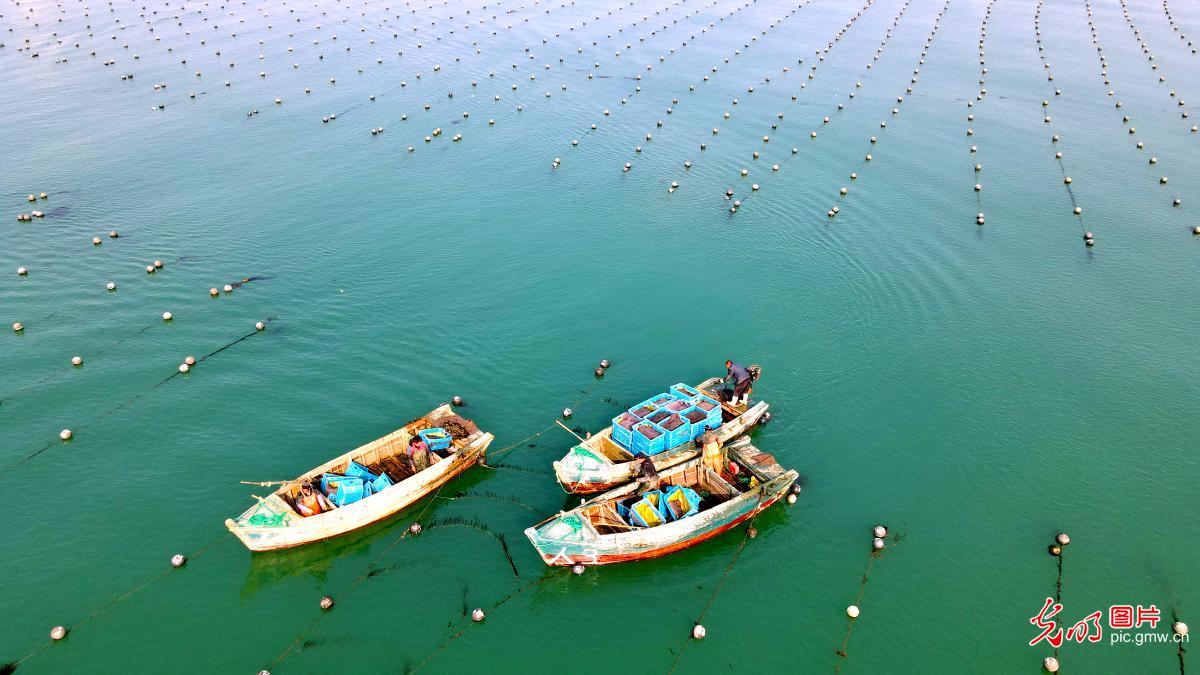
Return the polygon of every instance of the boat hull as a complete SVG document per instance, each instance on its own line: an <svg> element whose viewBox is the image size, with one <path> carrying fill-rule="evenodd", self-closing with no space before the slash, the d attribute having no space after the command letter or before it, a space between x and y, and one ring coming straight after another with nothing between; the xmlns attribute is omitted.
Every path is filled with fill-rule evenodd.
<svg viewBox="0 0 1200 675"><path fill-rule="evenodd" d="M271 527L252 526L234 519L226 519L225 525L250 551L259 552L287 549L326 540L370 525L386 519L419 501L482 460L494 437L489 433L483 433L466 447L417 474L367 498L331 511L307 518L291 515L286 520L287 526ZM283 507L288 508L275 494L264 502L274 500Z"/></svg>
<svg viewBox="0 0 1200 675"><path fill-rule="evenodd" d="M594 494L608 491L635 479L640 464L635 461L612 463L593 469L570 469L563 460L554 464L556 478L568 494ZM770 407L766 402L760 401L732 420L721 425L717 431L719 443L725 443L746 433L757 424ZM654 467L660 472L699 457L701 450L692 442L685 444L654 456ZM597 435L601 443L611 432L611 426Z"/></svg>
<svg viewBox="0 0 1200 675"><path fill-rule="evenodd" d="M556 539L543 534L543 526L570 517L581 509L558 516L528 529L524 532L548 566L595 565L613 564L655 558L697 545L733 528L755 516L787 495L798 478L797 472L788 470L754 489L713 508L690 517L652 528L639 529L632 532L597 536L590 533L566 539ZM613 491L618 495L630 494L632 487ZM593 501L609 497L605 495Z"/></svg>

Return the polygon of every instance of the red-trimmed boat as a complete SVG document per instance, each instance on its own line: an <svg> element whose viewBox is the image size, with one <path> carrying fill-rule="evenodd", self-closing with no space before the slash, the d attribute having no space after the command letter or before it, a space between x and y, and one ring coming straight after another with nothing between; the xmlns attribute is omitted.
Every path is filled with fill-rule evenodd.
<svg viewBox="0 0 1200 675"><path fill-rule="evenodd" d="M797 471L783 469L772 455L760 451L744 437L723 448L726 467L731 462L737 466L737 476L716 472L705 466L701 458L690 459L659 474L657 490L665 501L675 493L690 494L694 511L672 519L664 509L658 515L663 517L650 527L645 520L631 515L631 508L635 511L643 498L638 492L646 487L635 482L594 497L573 510L560 513L524 531L548 566L601 565L653 558L693 546L737 526L777 502L799 492ZM652 519L658 518L652 511L647 515Z"/></svg>

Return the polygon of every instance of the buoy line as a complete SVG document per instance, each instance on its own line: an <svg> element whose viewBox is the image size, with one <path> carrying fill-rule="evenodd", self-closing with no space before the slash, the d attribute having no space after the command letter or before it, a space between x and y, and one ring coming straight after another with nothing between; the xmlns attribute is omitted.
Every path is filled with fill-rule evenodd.
<svg viewBox="0 0 1200 675"><path fill-rule="evenodd" d="M1094 243L1094 236L1087 228L1084 220L1083 211L1077 200L1072 187L1073 180L1068 174L1066 170L1062 151L1056 151L1054 155L1062 176L1062 183L1072 206L1072 210L1081 229L1082 236L1085 246L1090 248ZM1046 59L1040 28L1040 22L1041 12L1044 6L1044 0L1039 0L1035 6L1034 21L1035 42L1038 46L1038 57L1042 62L1049 88L1053 90L1053 97L1061 96L1061 91L1052 84L1054 79L1050 64ZM1048 129L1053 132L1053 120L1051 116L1045 114L1044 121ZM1061 138L1056 132L1051 135L1051 144L1054 148ZM1049 111L1048 103L1042 106L1044 114Z"/></svg>
<svg viewBox="0 0 1200 675"><path fill-rule="evenodd" d="M53 447L60 446L74 439L74 430L64 429L58 441L51 441L39 449L4 467L2 475L16 468L20 465L42 454ZM86 424L92 424L132 404L182 372L178 370L156 384L125 401L109 408L90 419ZM256 325L255 330L213 351L200 359L202 361L215 355L261 332ZM277 318L273 316L267 319L268 322Z"/></svg>
<svg viewBox="0 0 1200 675"><path fill-rule="evenodd" d="M1162 0L1162 8L1165 15L1174 32L1179 33L1180 40L1186 42L1186 46L1190 51L1192 55L1197 54L1197 48L1182 30L1178 23L1175 20L1170 8L1168 0Z"/></svg>
<svg viewBox="0 0 1200 675"><path fill-rule="evenodd" d="M717 22L710 22L707 27L701 28L701 35L711 35L710 30L714 32L722 26L728 25L724 23L726 18L732 17L737 13L753 4L754 0L747 1L719 17ZM620 99L621 106L625 105L629 99L638 97L641 91L641 87L639 83L632 92L628 93ZM698 38L694 33L681 43L680 47L685 47L691 42ZM659 54L660 63L666 56L675 52L675 48L670 48L667 54ZM594 122L590 127L590 131L598 131L600 125ZM605 109L601 117L612 117L610 109ZM642 82L640 71L635 76L635 82ZM573 148L578 145L578 138L574 138L571 144ZM715 7L718 2L714 2L704 8ZM678 101L677 95L671 100ZM803 5L812 0L804 0ZM699 11L696 16L699 17Z"/></svg>
<svg viewBox="0 0 1200 675"><path fill-rule="evenodd" d="M950 7L952 0L946 0L935 16L933 26L924 43L917 63L912 72L905 94L911 95L919 80L920 66L924 64L924 60L932 46L941 27L941 20ZM872 153L867 153L857 166L857 170L850 173L852 181L857 179L859 172L863 172L873 157ZM834 205L826 214L828 219L833 220L840 212L840 206ZM870 139L870 146L876 145L879 141L879 136L872 135ZM887 131L887 122L880 122L880 135ZM904 101L904 94L896 96L898 105ZM899 108L895 106L892 110L892 116L899 114Z"/></svg>
<svg viewBox="0 0 1200 675"><path fill-rule="evenodd" d="M862 88L862 81L869 79L869 75L874 72L874 64L878 62L888 41L892 36L892 32L898 25L911 5L911 0L906 0L892 21L891 25L885 29L884 36L876 49L871 62L867 64L850 92L846 103L838 103L832 116L824 116L817 128L822 128L832 123L836 117L855 97L855 90ZM834 36L823 49L815 52L819 62L812 65L808 73L809 82L814 81L819 66L840 42L854 25L874 4L874 0L868 0ZM798 157L798 148L793 146L790 153L781 162L786 163ZM800 92L792 95L791 102L796 105L799 95L806 92L808 83L802 83ZM751 187L751 194L758 192L761 186L755 182ZM815 141L818 136L817 131L809 131L809 139ZM779 162L771 165L772 172L778 172L781 168ZM736 204L729 209L731 214L736 213L741 204ZM763 135L763 148L768 144L769 135ZM844 187L839 191L843 196L849 192L848 187ZM748 169L742 169L739 176L747 177ZM760 153L756 151L752 156L755 161L760 158ZM780 121L772 125L772 131L776 131ZM784 115L778 112L777 119L782 120ZM726 199L733 197L727 190ZM799 63L804 63L802 58Z"/></svg>
<svg viewBox="0 0 1200 675"><path fill-rule="evenodd" d="M754 529L754 519L751 518L744 533L729 562L726 566L695 621L691 636L685 639L676 653L668 674L674 673L687 646L695 639L702 639L707 633L702 623L717 595L722 588L729 574L745 549L747 544L752 538L751 533Z"/></svg>
<svg viewBox="0 0 1200 675"><path fill-rule="evenodd" d="M749 42L744 42L740 48L736 48L722 59L726 62L742 54L742 49L749 50L752 45L759 42L758 36L767 36L811 2L811 0L803 0L780 18L770 21L766 29L760 30ZM663 128L666 120L670 119L681 99L677 95L672 97L670 106L666 108L667 118L658 120L656 124L658 128ZM634 157L643 154L643 146L637 146L634 150ZM673 181L668 192L673 192L679 188L678 181ZM713 67L711 75L714 79L721 71L719 67ZM691 169L692 161L688 160L683 163L685 169ZM644 136L648 144L652 139L649 133ZM710 75L705 75L702 82L710 81ZM742 5L743 8L751 6L752 1ZM694 91L695 84L689 86L689 91ZM736 105L738 99L734 98L732 102ZM727 120L731 114L727 112L725 116ZM749 90L753 92L753 86ZM784 68L785 73L789 70ZM622 99L623 104L626 99Z"/></svg>
<svg viewBox="0 0 1200 675"><path fill-rule="evenodd" d="M980 69L980 73L978 81L979 88L973 100L968 100L968 119L967 138L974 138L974 129L975 113L978 109L977 103L981 103L986 95L986 77L988 70L986 66L985 45L987 34L987 25L996 0L989 0L981 23L978 50ZM974 186L977 213L975 220L977 226L983 226L985 222L985 214L982 202L982 186L980 182L976 182ZM978 181L979 176L982 172L982 164L977 161L977 146L971 145L970 156L973 164L972 169L972 176Z"/></svg>
<svg viewBox="0 0 1200 675"><path fill-rule="evenodd" d="M1084 4L1087 12L1088 22L1092 37L1092 44L1096 46L1097 54L1100 65L1100 77L1106 87L1111 85L1107 72L1108 64L1099 35L1097 26L1092 19L1092 8L1090 0L1085 0ZM1122 123L1128 125L1132 119L1124 106L1124 102L1118 98L1115 102L1115 109L1122 113ZM1156 185L1166 185L1168 181L1167 175L1160 175L1155 178ZM1152 166L1158 165L1159 158L1151 154L1147 163ZM1182 206L1182 200L1178 198L1172 198L1171 205L1177 208ZM1138 141L1135 146L1138 151L1145 150L1144 142ZM1109 97L1115 97L1115 91L1111 89L1108 92ZM1136 127L1129 126L1131 136ZM1063 179L1069 182L1069 178Z"/></svg>
<svg viewBox="0 0 1200 675"><path fill-rule="evenodd" d="M847 608L847 627L841 647L836 652L840 659L835 663L835 675L840 672L843 662L848 656L848 644L857 619L861 614L861 606L865 593L865 589L875 562L881 558L885 549L895 547L905 536L893 533L892 537L893 541L890 545L885 544L889 531L885 525L875 525L872 532L872 545L867 564L861 578L860 586L856 595L854 603Z"/></svg>
<svg viewBox="0 0 1200 675"><path fill-rule="evenodd" d="M647 16L643 16L640 20L635 20L632 24L619 26L614 32L611 28L608 35L604 39L593 42L593 48L598 49L600 44L605 44L610 41L619 37L626 28L636 27L640 22L649 20ZM677 24L664 24L661 31L656 30L651 32L651 37L663 37L668 29ZM656 15L664 12L668 12L673 8L683 3L673 2L668 5L655 10ZM694 16L698 16L702 10L691 11L684 15L684 22ZM501 96L493 91L490 97L495 104L502 100ZM525 105L529 105L529 103L523 102L516 105L516 112L522 112ZM432 141L433 137L440 135L440 129L438 133L424 137L423 141L427 143ZM569 90L566 81L560 85L560 89L565 92ZM510 83L510 90L515 91L518 89L516 83ZM415 152L415 145L408 145L408 153ZM705 8L716 5L719 0L713 0L710 4L705 6ZM532 53L529 47L525 47L525 51L532 59ZM489 71L489 80L494 79L495 71ZM488 119L488 126L494 126L496 120ZM472 79L471 88L475 91L477 82ZM400 123L407 120L408 115L401 115ZM550 38L545 38L542 44L549 44ZM559 57L559 63L565 63L565 57ZM543 70L549 70L549 65L548 63L543 66ZM642 43L646 42L645 35L640 38ZM543 98L550 98L548 90ZM553 165L556 169L560 162L556 161ZM513 65L514 70L518 67L515 62ZM582 48L579 48L579 53L582 53ZM597 68L600 62L596 62ZM559 37L556 32L555 37ZM531 80L535 76L531 76ZM576 81L575 85L579 85ZM488 92L485 88L484 92Z"/></svg>
<svg viewBox="0 0 1200 675"><path fill-rule="evenodd" d="M410 49L415 45L416 49L421 49L423 45L422 40L429 39L418 35L410 35L408 31L404 31L405 38L412 38L413 42L406 42L403 47L397 52L397 56L402 58L406 49ZM257 78L251 77L224 82L227 88L235 84L243 83L265 78L270 74L265 71L259 73ZM435 27L439 21L453 20L454 15L444 16L439 14L435 20L430 23ZM575 6L574 2L560 4L556 7L552 7L545 12L547 13L570 6ZM393 39L398 39L400 35L399 29L393 29L392 36ZM166 90L166 84L155 85L155 91ZM475 25L484 26L489 19L479 19ZM505 3L505 0L501 0L493 5L493 9L500 7ZM188 93L188 99L196 99L195 91ZM277 105L282 105L282 99L277 96L274 99ZM256 108L247 115L251 117L257 115L258 112ZM438 36L435 41L444 44L450 44L450 41L441 42L441 36ZM498 16L494 13L489 21L499 21ZM318 60L324 60L324 52L318 53ZM413 33L418 33L420 26L414 26L412 29ZM382 58L377 58L375 62L379 65L383 65ZM299 63L293 63L293 70L299 69ZM359 74L363 74L363 68L358 66L357 70ZM200 71L196 71L197 79L204 74ZM311 93L311 88L306 86L305 91L306 94ZM469 30L471 24L464 24L464 30ZM293 47L288 45L288 54L292 53ZM481 55L481 50L475 49L475 55ZM449 32L452 36L456 31L452 27ZM369 44L374 45L375 39L371 38ZM259 60L262 61L265 57L259 53ZM288 36L290 38L294 37L293 33L289 31ZM336 78L331 78L331 84L336 83ZM237 62L230 62L229 65L232 68ZM206 40L201 40L200 44L203 46ZM495 36L497 33L493 31L490 36ZM260 39L259 43L260 47L264 44ZM219 57L221 53L219 49L216 53ZM133 79L132 74L129 74L128 79ZM433 5L425 7L432 10ZM524 21L528 22L528 17L524 17ZM336 40L338 36L334 35L332 39ZM350 109L358 108L357 104ZM397 14L396 17L399 18L403 15ZM267 28L270 29L272 25L268 24ZM460 58L454 62L461 62ZM466 12L470 14L470 8ZM471 46L476 47L475 42ZM186 64L186 58L182 61ZM414 8L413 12L415 15L416 11ZM178 25L182 27L181 21ZM511 17L506 15L506 19ZM318 30L321 25L317 25ZM236 33L232 37L236 38ZM319 43L314 41L314 45ZM171 52L170 47L167 52ZM349 52L350 48L345 49ZM203 21L207 21L206 17ZM507 27L511 28L511 24ZM190 31L186 34L190 35ZM126 79L123 75L122 79Z"/></svg>
<svg viewBox="0 0 1200 675"><path fill-rule="evenodd" d="M1156 75L1159 84L1167 84L1167 79L1150 49L1148 41L1143 37L1140 30L1133 21L1129 8L1127 0L1119 0L1124 18L1129 27L1143 54L1147 56L1147 62ZM1178 108L1185 108L1185 100L1176 97L1176 89L1170 89L1169 97L1175 100ZM1190 114L1188 110L1183 109L1180 114L1183 119L1188 120ZM1196 126L1191 126L1189 119L1190 133L1196 133ZM1089 5L1089 19L1092 13Z"/></svg>
<svg viewBox="0 0 1200 675"><path fill-rule="evenodd" d="M70 631L78 630L100 616L105 615L116 606L142 590L169 575L183 564L175 565L173 560L172 565L140 582L122 594L93 609L81 620L72 624L68 627ZM227 532L222 532L219 536L190 554L191 561L198 558L219 543L229 538ZM53 640L43 643L30 652L9 664L16 667L41 653L45 649L53 644ZM62 632L65 636L66 629Z"/></svg>

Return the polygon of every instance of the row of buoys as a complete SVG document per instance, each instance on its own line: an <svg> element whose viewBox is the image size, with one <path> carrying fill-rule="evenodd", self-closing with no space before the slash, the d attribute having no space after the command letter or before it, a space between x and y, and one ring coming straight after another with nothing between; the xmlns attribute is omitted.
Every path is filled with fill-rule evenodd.
<svg viewBox="0 0 1200 675"><path fill-rule="evenodd" d="M725 17L732 16L743 8L748 6L754 2L754 0L749 1L720 17L719 20L723 22ZM779 19L770 23L767 29L761 31L761 35L766 35L768 30L777 26L784 19ZM799 6L789 11L783 18L785 19L793 15L798 9L812 0L805 0ZM695 39L697 35L693 34L689 38L682 43L680 47L686 47L690 41ZM717 25L711 21L708 27L701 30L701 33L707 33L708 28L713 28ZM608 109L602 110L602 116L608 117L612 112ZM589 128L594 132L598 129L598 123L592 123ZM632 168L628 162L623 166L623 170L627 172ZM634 94L641 93L641 86L639 85L634 88ZM663 120L658 120L655 125L660 128L664 126ZM672 106L677 105L679 100L678 97L672 98ZM654 137L648 132L645 136L647 141L651 141ZM673 108L669 106L666 110L668 115L673 114ZM578 145L578 139L572 139L571 144L573 147ZM623 97L620 102L623 105L628 102L628 97ZM635 153L641 153L642 148L639 146L635 148ZM659 55L659 62L665 61L665 55ZM689 91L695 91L695 85L689 85ZM639 73L635 78L636 81L641 81L641 76ZM753 36L751 41L756 41L758 36ZM668 191L673 193L677 185ZM675 49L673 48L668 51L675 54ZM704 81L709 81L708 76L704 76ZM740 50L735 50L734 54L740 54ZM729 63L729 57L725 57L725 62ZM717 72L717 68L713 67L713 72ZM686 163L690 168L690 161ZM596 67L600 66L597 62ZM709 6L715 6L715 3ZM651 68L647 66L648 71ZM745 46L749 46L748 42Z"/></svg>
<svg viewBox="0 0 1200 675"><path fill-rule="evenodd" d="M945 0L943 5L936 14L933 26L924 43L916 66L913 70L908 85L905 90L905 94L912 94L914 88L918 82L920 70L920 66L924 64L924 59L927 55L941 26L940 21L950 4L951 0ZM836 217L840 212L839 206L835 205L828 210L826 216L831 219ZM864 163L872 162L873 156L870 152L864 156ZM869 138L870 145L875 145L879 141L875 135ZM897 95L897 103L903 103L905 95ZM892 110L893 114L898 114L899 109L893 106ZM852 171L851 176L852 180L857 178L857 173ZM974 154L978 149L973 145L970 152ZM880 123L881 128L886 128L886 121ZM976 220L981 224L983 213ZM977 188L981 190L982 186L977 184ZM839 189L839 194L845 195Z"/></svg>
<svg viewBox="0 0 1200 675"><path fill-rule="evenodd" d="M874 4L874 0L868 0L835 34L827 43L824 49L815 51L818 61L811 66L807 76L809 80L813 80L818 67L852 27ZM906 0L893 20L892 27L895 27L910 5L911 0ZM891 34L891 29L888 28L873 59L877 60ZM778 131L780 122L776 121L770 124L770 132ZM764 144L770 144L771 134L766 134L761 138ZM758 160L761 156L759 151L754 151L750 154L754 160ZM761 186L756 183L751 186L752 193L760 190ZM780 164L773 164L771 168L774 173L780 171ZM747 177L750 172L744 168L739 172L742 177ZM784 120L784 112L780 112L776 114L777 120ZM737 213L738 203L729 209L731 213ZM793 94L790 99L794 104L798 99L798 94ZM731 118L730 112L723 113L723 119L727 120ZM810 131L810 138L816 139L817 131ZM826 115L823 119L823 124L829 124L830 118ZM801 92L806 89L808 83L801 82ZM792 147L792 154L798 154L798 148ZM738 98L733 98L732 105L738 105ZM719 128L713 128L713 136L718 134ZM784 73L789 72L790 68L786 66L782 69ZM747 88L749 93L753 93L753 86ZM838 104L838 110L843 109L843 104ZM803 59L799 59L797 64L803 64ZM705 149L705 144L701 144L701 150ZM766 76L766 81L770 82L770 77ZM727 193L726 200L732 195ZM872 65L868 64L868 70ZM851 99L855 94L851 93Z"/></svg>

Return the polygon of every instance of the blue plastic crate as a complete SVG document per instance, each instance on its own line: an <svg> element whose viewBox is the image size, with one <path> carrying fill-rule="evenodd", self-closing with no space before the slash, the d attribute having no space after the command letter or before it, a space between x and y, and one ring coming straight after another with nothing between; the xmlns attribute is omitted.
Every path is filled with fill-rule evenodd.
<svg viewBox="0 0 1200 675"><path fill-rule="evenodd" d="M628 412L639 419L642 419L657 410L658 406L654 404L651 400L648 400L630 408Z"/></svg>
<svg viewBox="0 0 1200 675"><path fill-rule="evenodd" d="M368 482L374 481L377 477L377 475L373 474L366 466L354 461L350 461L345 473L346 476L353 477L359 477Z"/></svg>
<svg viewBox="0 0 1200 675"><path fill-rule="evenodd" d="M689 385L682 383L678 383L670 387L669 392L674 397L694 403L697 397L702 396L701 392Z"/></svg>
<svg viewBox="0 0 1200 675"><path fill-rule="evenodd" d="M697 438L709 429L709 413L696 406L692 406L680 414L689 424L689 440ZM692 421L691 417L698 418Z"/></svg>
<svg viewBox="0 0 1200 675"><path fill-rule="evenodd" d="M668 404L676 397L669 393L665 392L648 399L648 402L660 408Z"/></svg>
<svg viewBox="0 0 1200 675"><path fill-rule="evenodd" d="M328 496L334 504L340 507L359 501L366 496L363 479L355 477L339 477L330 479L329 483L332 494Z"/></svg>
<svg viewBox="0 0 1200 675"><path fill-rule="evenodd" d="M429 449L435 451L445 450L451 446L452 438L450 434L441 428L430 428L418 432L418 434L426 443Z"/></svg>
<svg viewBox="0 0 1200 675"><path fill-rule="evenodd" d="M392 486L394 483L386 473L383 473L371 483L374 492L377 493L382 491L388 487Z"/></svg>
<svg viewBox="0 0 1200 675"><path fill-rule="evenodd" d="M708 419L705 426L709 429L716 429L722 424L722 408L720 403L706 396L701 395L696 401L697 407L703 408L701 405L702 402L706 402L711 405L711 410L705 411L708 415Z"/></svg>
<svg viewBox="0 0 1200 675"><path fill-rule="evenodd" d="M632 421L631 427L640 421L637 417L627 412L613 419L613 423L611 435L612 440L616 443L627 449L631 448L632 444L632 433L631 428L627 428L620 423L624 418Z"/></svg>
<svg viewBox="0 0 1200 675"><path fill-rule="evenodd" d="M635 453L642 452L648 455L654 455L664 450L667 434L663 430L653 423L643 421L634 427L632 434L632 449ZM653 439L647 437L641 430L648 427L653 432L657 434Z"/></svg>
<svg viewBox="0 0 1200 675"><path fill-rule="evenodd" d="M690 421L680 415L672 413L668 418L657 424L665 432L667 439L665 443L665 449L673 448L688 442L693 438ZM679 420L679 425L675 428L670 430L669 426L674 420Z"/></svg>

